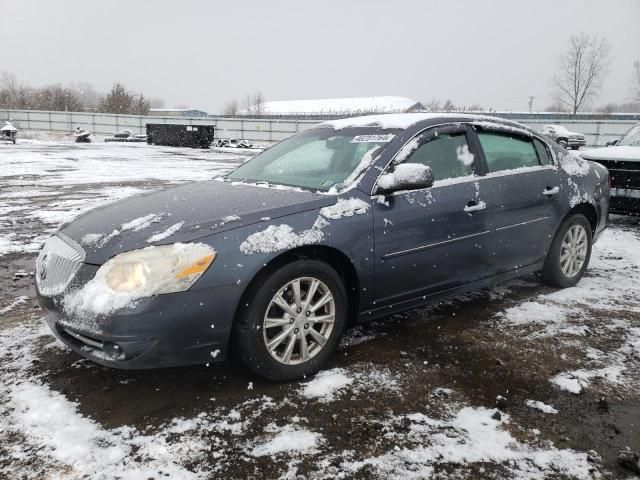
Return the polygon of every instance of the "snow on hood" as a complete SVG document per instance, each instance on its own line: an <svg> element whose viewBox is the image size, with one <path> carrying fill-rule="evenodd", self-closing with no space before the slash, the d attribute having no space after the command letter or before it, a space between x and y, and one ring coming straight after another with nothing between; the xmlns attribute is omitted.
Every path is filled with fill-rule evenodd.
<svg viewBox="0 0 640 480"><path fill-rule="evenodd" d="M61 227L61 232L81 244L86 252L86 262L99 265L116 254L154 244L168 244L178 242L190 242L223 231L264 221L266 217L274 219L295 213L330 205L336 202L336 197L305 192L264 188L240 184L234 185L216 180L185 185L127 199L92 211Z"/></svg>
<svg viewBox="0 0 640 480"><path fill-rule="evenodd" d="M610 147L598 148L580 152L579 156L585 159L594 161L605 160L640 161L640 147L636 146L614 146Z"/></svg>

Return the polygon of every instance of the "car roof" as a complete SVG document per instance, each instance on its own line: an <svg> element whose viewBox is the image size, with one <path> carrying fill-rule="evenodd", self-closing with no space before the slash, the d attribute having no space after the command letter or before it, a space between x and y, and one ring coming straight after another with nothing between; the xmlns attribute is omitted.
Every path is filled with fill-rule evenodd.
<svg viewBox="0 0 640 480"><path fill-rule="evenodd" d="M520 129L529 132L531 131L528 127L520 123L493 116L472 114L444 113L400 113L398 114L387 114L362 116L326 121L316 126L319 127L327 127L336 130L359 127L377 127L381 129L401 129L405 130L415 126L425 127L442 123L457 122L491 123L513 128Z"/></svg>

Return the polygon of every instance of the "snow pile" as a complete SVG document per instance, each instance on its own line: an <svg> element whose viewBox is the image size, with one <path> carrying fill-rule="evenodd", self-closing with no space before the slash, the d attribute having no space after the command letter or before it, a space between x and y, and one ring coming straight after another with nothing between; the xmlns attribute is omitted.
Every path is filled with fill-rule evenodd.
<svg viewBox="0 0 640 480"><path fill-rule="evenodd" d="M547 336L555 335L562 332L564 329L569 327L568 320L571 314L577 314L577 309L549 301L545 302L537 301L528 301L508 308L503 312L499 313L498 317L502 318L508 325L515 326L541 326L545 328L541 331L537 333Z"/></svg>
<svg viewBox="0 0 640 480"><path fill-rule="evenodd" d="M301 395L307 398L314 399L318 399L326 402L334 400L337 394L353 383L354 379L346 375L346 370L339 368L320 372L309 382L304 385Z"/></svg>
<svg viewBox="0 0 640 480"><path fill-rule="evenodd" d="M12 420L21 426L22 433L44 446L48 452L56 461L74 466L77 470L85 472L93 469L99 471L123 460L127 452L112 435L102 431L93 421L78 415L76 405L67 401L62 395L52 392L43 386L31 383L24 383L11 388L9 392L12 403L19 406L12 414Z"/></svg>
<svg viewBox="0 0 640 480"><path fill-rule="evenodd" d="M351 396L362 395L369 395L375 391L380 392L385 391L397 394L399 390L398 379L387 369L381 369L371 364L362 366L359 370L350 372L341 368L336 368L318 373L313 379L305 384L300 394L304 398L316 400L325 403L333 401L348 392Z"/></svg>
<svg viewBox="0 0 640 480"><path fill-rule="evenodd" d="M457 154L457 159L466 166L471 166L474 161L474 156L469 150L468 145L457 146L456 152Z"/></svg>
<svg viewBox="0 0 640 480"><path fill-rule="evenodd" d="M579 156L571 152L565 152L559 153L558 150L555 150L559 158L559 163L561 168L570 175L577 176L584 176L588 174L590 170L589 162L583 159Z"/></svg>
<svg viewBox="0 0 640 480"><path fill-rule="evenodd" d="M587 379L576 376L574 373L564 372L556 375L549 380L556 385L561 389L569 392L575 394L580 394L583 389L587 387L589 382Z"/></svg>
<svg viewBox="0 0 640 480"><path fill-rule="evenodd" d="M6 314L14 309L18 306L25 303L29 300L29 296L19 296L10 304L5 307L1 308L0 309L0 315L2 315Z"/></svg>
<svg viewBox="0 0 640 480"><path fill-rule="evenodd" d="M425 185L432 177L431 169L429 167L419 163L403 163L396 166L394 170L381 176L378 180L378 187L388 191L411 185Z"/></svg>
<svg viewBox="0 0 640 480"><path fill-rule="evenodd" d="M237 215L230 215L221 219L220 225L224 225L227 223L236 222L241 220L241 217Z"/></svg>
<svg viewBox="0 0 640 480"><path fill-rule="evenodd" d="M340 198L334 205L320 209L320 214L326 218L331 219L339 219L343 217L350 217L356 214L358 215L365 214L369 208L369 204L362 200L355 198L344 199Z"/></svg>
<svg viewBox="0 0 640 480"><path fill-rule="evenodd" d="M538 410L544 413L551 414L556 414L559 412L553 406L545 404L545 403L538 401L530 400L528 400L524 403L529 407Z"/></svg>
<svg viewBox="0 0 640 480"><path fill-rule="evenodd" d="M165 230L157 233L153 235L146 240L147 243L155 243L164 240L174 234L182 228L185 223L183 220L169 227Z"/></svg>
<svg viewBox="0 0 640 480"><path fill-rule="evenodd" d="M92 233L85 234L81 239L81 243L84 245L91 245L96 244L100 247L104 246L108 241L124 232L131 230L132 231L140 231L149 227L153 224L158 222L162 219L162 215L158 214L150 214L145 216L134 219L121 225L119 229L114 229L109 235L104 235Z"/></svg>
<svg viewBox="0 0 640 480"><path fill-rule="evenodd" d="M253 457L271 456L286 453L303 453L307 454L312 453L317 453L317 449L323 437L320 434L304 429L295 428L291 426L287 426L267 441L256 446L250 453Z"/></svg>
<svg viewBox="0 0 640 480"><path fill-rule="evenodd" d="M341 467L352 475L367 468L371 475L391 479L417 478L415 473L419 472L419 478L429 478L439 468L446 466L451 477L477 471L475 464L491 463L499 465L506 469L508 478L519 479L543 478L549 475L564 475L581 478L590 478L591 465L587 460L587 454L567 449L559 449L550 444L538 447L531 446L520 442L502 426L510 420L504 413L501 421L491 418L495 411L484 408L464 407L457 411L450 420L437 420L420 413L394 418L391 422L410 422L408 438L410 445L403 448L398 447L395 451L357 461L351 460L343 462ZM398 434L392 433L387 436L402 441Z"/></svg>
<svg viewBox="0 0 640 480"><path fill-rule="evenodd" d="M310 229L304 230L296 233L291 226L286 224L272 225L261 231L256 232L248 236L246 240L241 243L240 250L246 255L252 255L256 253L271 253L289 249L304 245L315 244L321 243L324 239L325 235L322 229L328 225L328 222L321 217L318 217Z"/></svg>

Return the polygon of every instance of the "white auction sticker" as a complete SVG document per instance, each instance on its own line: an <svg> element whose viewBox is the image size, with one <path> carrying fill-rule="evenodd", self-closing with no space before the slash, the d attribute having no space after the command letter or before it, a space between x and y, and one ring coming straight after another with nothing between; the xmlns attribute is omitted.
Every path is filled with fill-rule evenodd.
<svg viewBox="0 0 640 480"><path fill-rule="evenodd" d="M391 134L381 135L371 134L373 135L362 135L356 136L352 139L350 143L385 143L389 142L393 139L395 135Z"/></svg>

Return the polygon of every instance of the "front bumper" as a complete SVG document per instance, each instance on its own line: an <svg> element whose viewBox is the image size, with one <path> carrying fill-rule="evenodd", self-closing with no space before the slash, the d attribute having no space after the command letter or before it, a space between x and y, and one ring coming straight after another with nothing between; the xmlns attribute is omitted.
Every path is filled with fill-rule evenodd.
<svg viewBox="0 0 640 480"><path fill-rule="evenodd" d="M567 140L569 148L570 147L579 147L586 146L586 138L580 139L570 138Z"/></svg>
<svg viewBox="0 0 640 480"><path fill-rule="evenodd" d="M232 322L241 293L237 285L226 286L162 295L143 299L132 309L122 309L107 317L89 320L65 317L59 299L38 295L39 301L46 313L46 322L57 337L76 353L101 365L121 369L145 369L197 364L223 360L226 358Z"/></svg>

